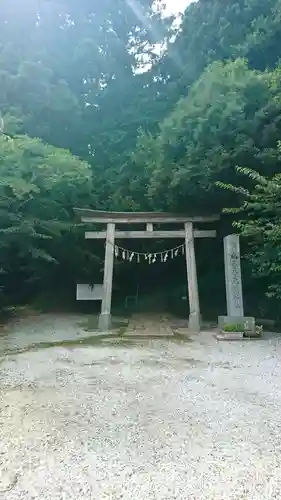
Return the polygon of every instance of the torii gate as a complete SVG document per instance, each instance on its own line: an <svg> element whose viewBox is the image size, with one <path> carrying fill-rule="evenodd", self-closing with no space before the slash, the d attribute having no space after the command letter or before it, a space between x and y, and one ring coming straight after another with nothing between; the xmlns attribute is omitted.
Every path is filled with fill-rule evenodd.
<svg viewBox="0 0 281 500"><path fill-rule="evenodd" d="M202 223L213 222L219 220L219 215L201 216L197 216L193 217L168 213L138 212L133 213L123 212L107 212L85 209L75 208L74 211L76 215L80 217L82 222L97 224L95 223L106 224L106 230L98 231L89 231L85 232L85 239L106 239L104 272L103 285L103 294L101 312L99 319L99 327L102 331L106 331L110 328L111 322L111 311L112 289L114 258L114 251L115 239L119 238L123 239L142 238L150 239L183 238L185 242L185 249L189 306L190 311L189 318L189 329L194 332L200 332L200 311L194 242L194 238L208 238L216 237L216 230L199 230L194 228L194 223ZM146 225L146 230L140 230L136 231L132 230L127 231L115 229L117 224L135 224L137 223ZM179 230L154 230L154 224L162 224L182 224L183 229Z"/></svg>

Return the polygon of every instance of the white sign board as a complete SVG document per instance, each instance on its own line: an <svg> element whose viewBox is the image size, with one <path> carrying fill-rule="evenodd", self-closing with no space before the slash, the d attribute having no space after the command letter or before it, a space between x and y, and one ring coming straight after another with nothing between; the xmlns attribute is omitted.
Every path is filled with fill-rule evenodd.
<svg viewBox="0 0 281 500"><path fill-rule="evenodd" d="M86 284L77 284L76 296L76 300L80 300L78 301L85 300L102 300L103 298L103 285L101 284L96 284L92 285Z"/></svg>

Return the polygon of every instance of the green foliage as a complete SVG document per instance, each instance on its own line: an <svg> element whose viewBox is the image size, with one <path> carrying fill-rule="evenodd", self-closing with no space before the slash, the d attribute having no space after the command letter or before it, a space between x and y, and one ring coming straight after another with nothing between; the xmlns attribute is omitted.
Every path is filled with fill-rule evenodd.
<svg viewBox="0 0 281 500"><path fill-rule="evenodd" d="M1 123L0 152L0 224L1 238L0 251L2 296L0 305L19 300L27 300L30 294L50 288L58 290L58 284L74 295L74 281L100 282L100 259L95 257L96 253L84 239L84 229L73 225L73 206L110 206L120 162L133 148L141 118L136 119L134 113L139 94L142 99L143 83L148 77L135 74L143 58L152 62L157 60L152 51L152 44L163 40L172 21L161 16L161 10L152 10L152 0L141 0L136 3L123 0L106 0L99 5L91 1L56 0L31 2L24 6L16 0L2 0L0 6L0 116L4 117ZM132 107L126 108L131 95Z"/></svg>
<svg viewBox="0 0 281 500"><path fill-rule="evenodd" d="M184 96L188 87L198 79L206 67L215 61L225 61L229 59L246 58L249 62L251 68L260 69L273 68L280 57L280 26L281 7L280 0L269 0L262 2L258 0L200 0L190 4L186 9L181 28L181 32L174 44L170 44L167 56L163 61L159 70L163 79L171 81L171 87L174 83L170 76L172 71L177 75L176 90L172 93L176 96L178 91Z"/></svg>
<svg viewBox="0 0 281 500"><path fill-rule="evenodd" d="M272 87L272 81L276 73L262 73L249 69L245 61L239 59L233 62L222 63L217 62L208 67L191 88L187 96L179 101L175 108L160 126L160 133L153 139L148 133L140 136L137 151L133 157L133 166L130 171L137 171L138 189L144 185L141 192L143 196L147 187L152 206L156 205L163 209L172 207L176 210L209 210L210 204L215 211L221 209L227 200L222 196L218 197L215 182L219 180L223 182L234 181L236 177L235 166L246 162L250 166L254 166L261 170L273 171L281 167L279 158L274 147L280 130L280 104L276 98L280 93L276 85ZM134 181L130 187L134 190Z"/></svg>
<svg viewBox="0 0 281 500"><path fill-rule="evenodd" d="M73 216L72 207L78 203L81 198L86 199L91 191L91 173L88 165L72 155L67 151L46 145L38 139L32 139L26 136L19 136L13 139L8 139L2 136L0 140L0 231L1 239L0 252L1 272L4 284L4 294L10 288L10 284L20 276L25 276L29 283L40 282L60 259L59 251L60 246L66 243L73 231ZM72 241L72 252L75 252L74 235Z"/></svg>
<svg viewBox="0 0 281 500"><path fill-rule="evenodd" d="M152 9L153 0L139 0L135 2L124 0L107 0L99 4L90 0L83 0L78 3L71 0L43 0L29 2L27 7L19 4L18 0L2 0L0 7L0 109L4 114L12 112L14 119L22 120L19 132L38 137L58 147L69 148L75 153L88 159L89 147L107 160L110 156L107 152L111 144L116 145L128 130L128 125L120 121L120 111L124 108L124 115L128 115L131 122L135 122L134 113L137 94L142 91L142 86L134 76L136 70L141 64L142 59L154 62L153 44L164 39L172 19L163 19L159 10ZM128 114L126 106L129 95L134 100ZM112 107L116 109L112 115Z"/></svg>
<svg viewBox="0 0 281 500"><path fill-rule="evenodd" d="M245 329L243 324L226 324L223 328L224 331L227 332L237 332L239 333L244 332Z"/></svg>
<svg viewBox="0 0 281 500"><path fill-rule="evenodd" d="M247 177L251 182L251 188L245 190L232 185L224 184L219 185L228 191L233 191L241 196L239 198L240 204L234 208L225 209L225 212L236 214L237 220L233 224L236 229L247 239L249 250L247 256L251 263L253 271L255 275L266 280L267 284L267 296L280 299L281 295L281 211L281 174L277 173L271 177L264 176L255 171L248 168L241 168L237 167L237 171ZM279 142L276 151L277 156L281 157L281 145Z"/></svg>

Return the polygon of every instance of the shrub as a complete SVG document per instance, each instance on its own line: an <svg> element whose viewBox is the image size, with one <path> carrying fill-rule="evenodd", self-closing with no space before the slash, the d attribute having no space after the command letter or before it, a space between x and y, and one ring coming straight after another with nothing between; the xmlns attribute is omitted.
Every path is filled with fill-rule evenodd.
<svg viewBox="0 0 281 500"><path fill-rule="evenodd" d="M244 325L242 324L228 324L224 326L223 330L226 332L244 332Z"/></svg>

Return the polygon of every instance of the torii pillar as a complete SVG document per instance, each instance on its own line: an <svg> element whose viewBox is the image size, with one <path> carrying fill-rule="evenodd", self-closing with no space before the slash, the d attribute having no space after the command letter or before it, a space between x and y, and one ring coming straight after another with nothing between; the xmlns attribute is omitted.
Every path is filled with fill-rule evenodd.
<svg viewBox="0 0 281 500"><path fill-rule="evenodd" d="M190 311L189 316L189 322L188 326L190 331L196 333L200 333L200 309L199 302L198 285L195 254L193 225L191 221L191 223L185 223L185 249L186 263L187 277L188 287L189 307Z"/></svg>
<svg viewBox="0 0 281 500"><path fill-rule="evenodd" d="M107 226L106 236L105 255L104 271L103 288L103 296L101 309L101 313L99 317L99 329L103 331L108 331L111 326L111 312L112 290L113 277L114 257L115 228L115 223L108 223Z"/></svg>

